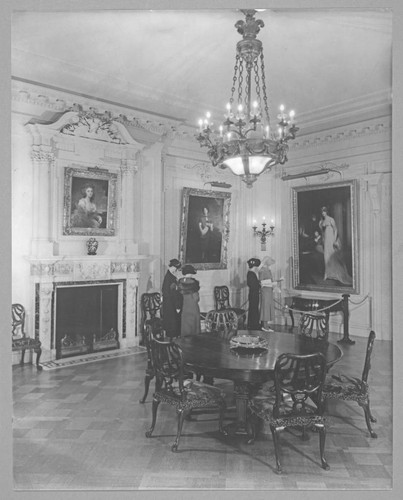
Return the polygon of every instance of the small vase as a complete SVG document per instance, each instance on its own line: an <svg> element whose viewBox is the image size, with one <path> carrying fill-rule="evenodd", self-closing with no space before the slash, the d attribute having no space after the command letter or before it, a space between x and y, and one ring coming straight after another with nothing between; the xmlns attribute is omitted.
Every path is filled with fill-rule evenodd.
<svg viewBox="0 0 403 500"><path fill-rule="evenodd" d="M86 242L87 248L87 254L90 255L96 255L98 247L98 242L95 238L91 238Z"/></svg>

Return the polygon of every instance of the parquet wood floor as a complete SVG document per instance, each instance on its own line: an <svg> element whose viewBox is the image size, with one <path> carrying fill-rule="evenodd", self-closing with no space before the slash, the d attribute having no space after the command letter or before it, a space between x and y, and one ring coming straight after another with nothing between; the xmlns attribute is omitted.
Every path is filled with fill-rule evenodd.
<svg viewBox="0 0 403 500"><path fill-rule="evenodd" d="M172 489L263 490L389 490L392 486L392 346L390 342L376 340L370 377L372 410L378 421L374 426L379 439L369 438L362 410L357 404L331 401L326 447L326 455L331 468L328 472L320 468L318 437L315 433L308 433L308 439L303 441L296 430L281 433L282 460L285 471L280 476L275 473L275 460L271 434L265 429L253 445L247 445L242 437L225 437L218 434L218 422L215 414L196 415L185 423L179 449L176 454L169 449L176 432L176 412L167 405L161 404L153 439L146 439L145 432L150 425L153 382L146 403L139 404L144 388L145 353L49 371L38 372L30 365L13 368L14 485L16 490L168 490ZM367 339L355 338L355 346L341 346L345 354L334 370L339 371L346 369L360 377ZM230 381L216 380L216 384L225 389L230 404L232 385ZM330 334L330 341L340 338Z"/></svg>

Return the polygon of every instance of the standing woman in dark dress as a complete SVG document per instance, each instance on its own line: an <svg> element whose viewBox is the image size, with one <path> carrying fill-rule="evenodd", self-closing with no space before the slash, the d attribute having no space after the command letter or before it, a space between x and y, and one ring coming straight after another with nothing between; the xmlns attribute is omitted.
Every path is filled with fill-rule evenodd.
<svg viewBox="0 0 403 500"><path fill-rule="evenodd" d="M248 297L249 301L248 317L247 328L253 330L261 330L259 309L260 291L260 282L258 276L258 269L261 263L260 259L256 258L252 258L247 261L249 269L247 273L247 285L249 288L249 293Z"/></svg>
<svg viewBox="0 0 403 500"><path fill-rule="evenodd" d="M182 269L183 277L178 280L178 291L183 295L183 300L181 314L181 336L200 334L201 332L200 312L199 305L199 294L198 292L200 288L199 282L193 277L197 272L195 268L190 264L186 264Z"/></svg>
<svg viewBox="0 0 403 500"><path fill-rule="evenodd" d="M167 336L171 338L180 336L180 304L178 301L182 300L177 288L177 275L182 264L176 259L171 259L168 265L168 269L165 275L162 286L162 324Z"/></svg>

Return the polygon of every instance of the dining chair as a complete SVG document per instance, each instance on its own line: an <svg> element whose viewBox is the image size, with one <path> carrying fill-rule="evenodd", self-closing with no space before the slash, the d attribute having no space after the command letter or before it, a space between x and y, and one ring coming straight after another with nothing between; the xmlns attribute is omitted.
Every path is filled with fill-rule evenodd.
<svg viewBox="0 0 403 500"><path fill-rule="evenodd" d="M321 396L326 372L326 362L324 356L320 353L304 355L299 355L284 353L277 357L274 371L275 385L275 392L263 397L258 395L251 399L248 405L250 414L251 434L248 443L253 443L256 437L256 425L258 419L268 422L270 427L273 438L277 468L276 472L280 474L283 469L280 461L279 438L279 432L288 427L301 427L305 436L305 428L312 427L319 431L319 443L321 463L322 468L326 470L330 468L324 455L326 432L323 401Z"/></svg>
<svg viewBox="0 0 403 500"><path fill-rule="evenodd" d="M140 304L140 308L141 314L140 321L141 345L145 345L146 340L145 337L145 327L147 322L152 319L157 317L161 319L161 310L162 300L161 293L157 292L152 292L148 293L143 293L141 297Z"/></svg>
<svg viewBox="0 0 403 500"><path fill-rule="evenodd" d="M222 310L211 310L206 314L205 325L207 333L215 334L222 338L226 340L230 340L236 335L238 327L238 317L235 311L231 309L226 309Z"/></svg>
<svg viewBox="0 0 403 500"><path fill-rule="evenodd" d="M362 374L360 378L344 374L329 374L326 380L323 391L323 397L326 402L331 399L347 401L353 401L357 402L359 406L363 408L366 424L371 437L377 439L377 434L373 431L371 423L375 423L376 419L371 412L370 406L368 376L371 366L371 357L376 336L374 331L370 331L367 342L366 353Z"/></svg>
<svg viewBox="0 0 403 500"><path fill-rule="evenodd" d="M153 396L152 413L152 421L150 429L146 433L146 437L151 437L155 427L157 416L158 407L161 402L166 403L176 408L178 422L176 439L171 448L173 452L177 451L184 421L193 409L217 409L219 412L219 431L224 433L223 426L224 413L226 408L225 395L220 389L189 379L185 380L184 371L184 365L181 348L173 341L159 340L151 336L150 347L156 379L156 388Z"/></svg>
<svg viewBox="0 0 403 500"><path fill-rule="evenodd" d="M246 318L247 310L240 308L232 307L229 300L229 288L225 285L220 286L214 286L214 292L215 310L220 311L230 309L234 311L237 315L238 321L238 328L242 329L245 323Z"/></svg>
<svg viewBox="0 0 403 500"><path fill-rule="evenodd" d="M153 366L151 350L151 339L153 335L156 339L161 339L165 338L165 331L163 330L161 318L156 317L149 320L145 326L145 333L144 340L145 346L147 350L147 362L145 376L145 389L143 397L140 399L140 403L144 404L146 400L149 390L150 382L155 376L155 371Z"/></svg>
<svg viewBox="0 0 403 500"><path fill-rule="evenodd" d="M312 338L316 338L322 340L328 340L329 328L329 315L323 312L304 312L301 316L299 324L299 333L307 337Z"/></svg>

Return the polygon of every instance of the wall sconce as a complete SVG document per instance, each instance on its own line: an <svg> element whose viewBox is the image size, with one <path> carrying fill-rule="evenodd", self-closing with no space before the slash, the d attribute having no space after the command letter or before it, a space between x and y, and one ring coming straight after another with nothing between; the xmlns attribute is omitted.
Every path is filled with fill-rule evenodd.
<svg viewBox="0 0 403 500"><path fill-rule="evenodd" d="M263 217L262 227L262 231L257 229L256 220L253 220L253 225L254 235L260 237L261 245L261 250L264 251L266 250L266 241L268 236L274 236L274 231L275 227L274 225L274 221L272 220L268 230L267 227L266 229L267 224L265 220L265 217Z"/></svg>

